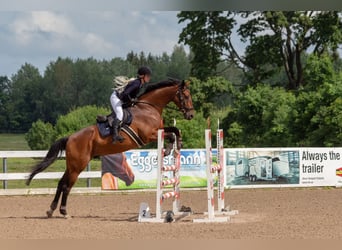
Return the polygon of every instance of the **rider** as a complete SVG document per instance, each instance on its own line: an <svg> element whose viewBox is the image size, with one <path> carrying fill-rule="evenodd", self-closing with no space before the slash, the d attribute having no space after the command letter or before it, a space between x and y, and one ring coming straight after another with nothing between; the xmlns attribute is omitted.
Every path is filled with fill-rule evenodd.
<svg viewBox="0 0 342 250"><path fill-rule="evenodd" d="M141 66L138 70L136 79L132 81L127 84L122 92L118 95L118 91L114 91L111 95L110 99L111 105L116 116L114 120L112 125L113 129L113 144L117 141L122 142L124 138L119 134L121 123L122 123L123 115L122 103L127 103L134 99L138 93L143 84L149 82L151 77L152 72L150 68L145 66Z"/></svg>

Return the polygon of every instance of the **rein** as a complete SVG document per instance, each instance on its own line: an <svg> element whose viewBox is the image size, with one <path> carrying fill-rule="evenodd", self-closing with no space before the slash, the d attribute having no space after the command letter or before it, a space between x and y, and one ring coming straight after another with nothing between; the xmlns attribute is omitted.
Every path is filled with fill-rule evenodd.
<svg viewBox="0 0 342 250"><path fill-rule="evenodd" d="M133 103L134 105L139 104L144 104L149 105L156 108L162 108L172 110L178 111L181 110L182 112L182 109L172 107L168 106L163 107L149 102L143 101L134 101ZM185 111L186 108L184 108ZM186 109L188 110L189 110L191 109Z"/></svg>
<svg viewBox="0 0 342 250"><path fill-rule="evenodd" d="M156 108L163 108L163 107L149 102L143 101L139 101L137 100L132 102L133 105L140 104L144 104L149 105Z"/></svg>
<svg viewBox="0 0 342 250"><path fill-rule="evenodd" d="M141 101L137 100L132 102L132 104L144 104L149 105L158 109L159 108L163 109L163 108L171 110L179 111L179 110L184 113L188 112L186 111L194 110L194 108L187 108L185 105L185 103L183 95L181 93L181 89L180 85L176 93L175 92L175 97L178 93L179 96L178 97L181 103L182 108L175 108L167 106L163 107L164 106L159 106L159 105L144 101Z"/></svg>

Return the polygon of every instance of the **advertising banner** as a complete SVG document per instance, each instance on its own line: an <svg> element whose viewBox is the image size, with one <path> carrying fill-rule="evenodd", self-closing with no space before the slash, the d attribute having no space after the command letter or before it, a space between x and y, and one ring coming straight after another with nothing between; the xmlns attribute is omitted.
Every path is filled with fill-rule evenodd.
<svg viewBox="0 0 342 250"><path fill-rule="evenodd" d="M341 161L340 157L341 153L341 149L325 148L308 148L301 150L300 167L300 184L307 186L334 186L337 184L336 171L341 165Z"/></svg>
<svg viewBox="0 0 342 250"><path fill-rule="evenodd" d="M125 159L125 164L123 164L121 160L117 160L119 154L109 155L102 157L102 189L145 189L156 188L157 176L157 150L132 150L124 153ZM206 186L205 149L192 149L190 150L181 150L181 155L180 159L181 163L181 178L180 187L202 187ZM128 167L134 172L134 182L127 186L127 181L125 181L125 177L121 174L121 176L116 173L123 171L119 169L127 168ZM171 165L173 158L171 155L164 158L164 165ZM107 178L109 172L118 178L112 177L113 181ZM108 182L117 182L118 185L106 184L108 179Z"/></svg>
<svg viewBox="0 0 342 250"><path fill-rule="evenodd" d="M224 149L224 161L226 168L224 175L226 188L282 187L330 186L342 186L342 148L235 148L235 149ZM122 154L110 155L102 157L102 189L147 189L156 188L157 176L157 150L131 150ZM180 169L181 180L180 187L185 188L206 187L207 178L206 174L205 149L183 149L181 152L181 171ZM171 165L172 161L172 156L164 157L164 165ZM214 158L217 150L213 149Z"/></svg>
<svg viewBox="0 0 342 250"><path fill-rule="evenodd" d="M225 152L226 174L226 185L230 187L237 186L236 187L262 185L260 186L275 185L299 185L299 161L300 153L298 149L285 149L287 150L270 148L245 148L243 149L226 149Z"/></svg>
<svg viewBox="0 0 342 250"><path fill-rule="evenodd" d="M253 187L257 186L261 187L274 186L331 186L342 185L342 162L341 160L342 148L248 148L244 149L225 149L226 176L226 186L231 187Z"/></svg>

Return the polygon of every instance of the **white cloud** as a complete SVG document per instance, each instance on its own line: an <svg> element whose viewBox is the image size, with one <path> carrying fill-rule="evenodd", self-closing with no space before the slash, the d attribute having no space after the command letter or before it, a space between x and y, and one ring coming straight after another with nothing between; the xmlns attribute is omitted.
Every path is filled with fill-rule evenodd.
<svg viewBox="0 0 342 250"><path fill-rule="evenodd" d="M93 54L105 54L113 48L112 44L106 41L101 37L93 33L89 33L84 35L84 43L88 51L89 52Z"/></svg>
<svg viewBox="0 0 342 250"><path fill-rule="evenodd" d="M51 12L45 11L34 11L14 21L9 27L13 29L17 43L21 45L27 45L33 42L34 38L38 36L51 35L58 38L71 38L74 32L73 27L69 20L65 17L61 15L57 15Z"/></svg>
<svg viewBox="0 0 342 250"><path fill-rule="evenodd" d="M45 11L38 11L40 12L35 11L37 12L32 12L32 21L34 26L38 27L41 31L46 32L51 32L56 33L63 36L72 36L74 29L73 31L73 26L69 20L65 17L61 15L57 15L51 12Z"/></svg>

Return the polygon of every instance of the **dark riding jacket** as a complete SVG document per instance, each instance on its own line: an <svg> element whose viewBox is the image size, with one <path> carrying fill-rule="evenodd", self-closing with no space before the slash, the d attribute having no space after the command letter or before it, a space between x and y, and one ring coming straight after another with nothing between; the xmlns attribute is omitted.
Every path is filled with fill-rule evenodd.
<svg viewBox="0 0 342 250"><path fill-rule="evenodd" d="M132 99L136 98L137 95L142 85L141 80L138 78L134 80L130 82L129 82L122 92L119 97L122 101L124 103L130 102Z"/></svg>

